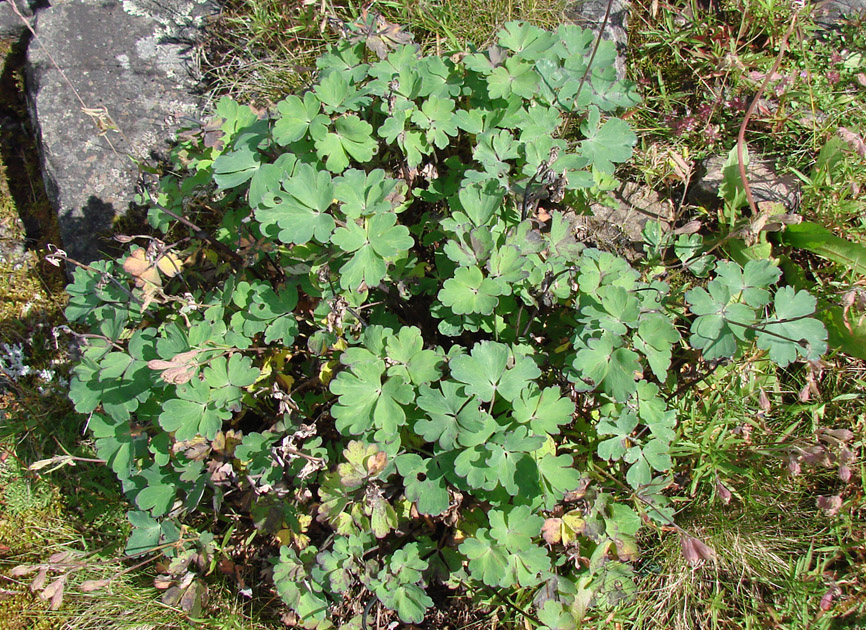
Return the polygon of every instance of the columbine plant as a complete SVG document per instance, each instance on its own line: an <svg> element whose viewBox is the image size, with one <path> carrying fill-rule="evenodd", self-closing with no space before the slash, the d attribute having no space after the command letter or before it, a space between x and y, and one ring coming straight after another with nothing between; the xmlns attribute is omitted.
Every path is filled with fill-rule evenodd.
<svg viewBox="0 0 866 630"><path fill-rule="evenodd" d="M636 103L631 87L615 79L613 45L603 41L589 70L593 33L569 24L552 33L521 23L508 23L488 51L419 58L415 46L397 46L383 60L370 59L362 43L339 45L319 59L316 85L262 113L223 98L212 122L182 144L177 163L189 175L165 177L148 216L166 238L134 237L129 256L76 270L67 316L92 328L71 388L77 410L87 414L98 452L118 474L132 503L130 553L212 547L221 520L181 537L180 520L196 511L250 516L250 532L236 520L237 534L281 541L273 572L277 591L306 627L330 627L329 608L364 589L408 623L419 623L432 603L428 585L532 590L538 619L549 628L569 627L591 606L606 607L628 595L636 534L643 520L670 524L673 515L664 496L677 422L666 397L678 384L671 358L689 351L680 329L690 327L689 345L714 361L732 357L754 341L780 365L819 356L826 347L811 295L785 288L771 295L780 273L768 260L738 264L703 258L709 283L674 295L663 281L643 276L621 257L583 245L574 238L573 213L631 152L636 135L611 112ZM220 224L209 234L195 222L214 207Z"/></svg>

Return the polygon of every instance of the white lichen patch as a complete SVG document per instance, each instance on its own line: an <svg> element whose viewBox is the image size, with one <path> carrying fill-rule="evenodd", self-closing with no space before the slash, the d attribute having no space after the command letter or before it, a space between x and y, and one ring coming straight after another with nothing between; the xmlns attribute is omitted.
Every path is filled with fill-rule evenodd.
<svg viewBox="0 0 866 630"><path fill-rule="evenodd" d="M130 60L128 54L118 54L115 58L120 64L123 69L128 70L131 68Z"/></svg>

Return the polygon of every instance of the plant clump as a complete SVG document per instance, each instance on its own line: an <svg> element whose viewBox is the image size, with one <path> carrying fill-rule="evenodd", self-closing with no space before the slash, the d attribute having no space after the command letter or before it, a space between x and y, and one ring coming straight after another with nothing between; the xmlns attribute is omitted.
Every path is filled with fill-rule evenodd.
<svg viewBox="0 0 866 630"><path fill-rule="evenodd" d="M678 417L671 402L681 384L676 366L685 361L723 362L755 346L778 366L820 357L826 348L824 327L813 317L815 298L778 284L780 273L770 260L717 261L695 234L674 245L651 223L645 236L659 258L672 248L685 270L674 289L659 274L576 240L571 219L632 154L636 136L615 112L636 103L632 86L615 78L613 45L605 42L593 53L593 32L566 24L553 32L511 21L488 50L421 58L415 46L391 42L380 60L362 42L343 41L318 59L316 84L262 112L223 98L212 122L187 135L150 205L149 220L164 236L120 236L131 248L122 258L77 266L66 316L90 328L70 388L76 410L87 415L97 451L119 477L131 502L129 555L160 550L172 557L172 576L207 567L256 541L260 554L270 554L276 591L306 628L332 627L331 611L349 597L364 602L345 616L365 617L376 602L406 623L420 623L441 590L528 592L532 616L545 628L570 628L592 608L602 611L631 597L639 529L673 525L674 512L666 495ZM213 230L202 228L207 212L218 219Z"/></svg>

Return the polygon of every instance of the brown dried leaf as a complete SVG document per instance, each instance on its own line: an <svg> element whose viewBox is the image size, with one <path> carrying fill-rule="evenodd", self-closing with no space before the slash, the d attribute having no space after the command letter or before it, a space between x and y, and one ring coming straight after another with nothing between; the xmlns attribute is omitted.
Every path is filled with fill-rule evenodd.
<svg viewBox="0 0 866 630"><path fill-rule="evenodd" d="M840 510L842 506L842 498L838 495L834 495L830 496L819 496L817 499L817 506L828 516L835 516Z"/></svg>
<svg viewBox="0 0 866 630"><path fill-rule="evenodd" d="M856 153L862 157L866 157L866 143L860 135L844 127L839 127L837 133L842 140L849 144Z"/></svg>
<svg viewBox="0 0 866 630"><path fill-rule="evenodd" d="M143 288L149 286L157 288L161 287L161 279L157 270L153 263L148 260L144 249L140 248L132 252L124 262L123 269L128 273L133 276L136 287Z"/></svg>
<svg viewBox="0 0 866 630"><path fill-rule="evenodd" d="M675 235L688 235L696 233L700 230L702 226L702 222L699 220L693 220L688 222L679 228L677 228L674 232Z"/></svg>
<svg viewBox="0 0 866 630"><path fill-rule="evenodd" d="M819 431L820 435L829 437L840 442L849 442L853 440L855 436L853 432L847 429L828 429L824 428Z"/></svg>
<svg viewBox="0 0 866 630"><path fill-rule="evenodd" d="M170 576L166 575L159 575L154 578L153 584L156 589L160 590L164 590L169 588L175 583L175 579Z"/></svg>
<svg viewBox="0 0 866 630"><path fill-rule="evenodd" d="M763 388L761 388L759 394L759 404L760 408L764 413L768 413L771 409L771 404L770 400L768 396Z"/></svg>
<svg viewBox="0 0 866 630"><path fill-rule="evenodd" d="M366 466L368 476L373 477L382 472L387 464L388 459L387 454L383 451L379 451L367 459Z"/></svg>
<svg viewBox="0 0 866 630"><path fill-rule="evenodd" d="M855 77L857 81L861 86L866 87L866 73L858 73Z"/></svg>
<svg viewBox="0 0 866 630"><path fill-rule="evenodd" d="M13 568L10 572L10 577L19 577L31 574L41 569L43 565L20 565Z"/></svg>
<svg viewBox="0 0 866 630"><path fill-rule="evenodd" d="M79 585L79 590L86 593L92 592L104 588L110 584L110 579L103 579L101 580L88 580Z"/></svg>
<svg viewBox="0 0 866 630"><path fill-rule="evenodd" d="M30 591L35 592L43 589L47 580L48 574L48 567L44 565L41 565L38 573L30 585Z"/></svg>
<svg viewBox="0 0 866 630"><path fill-rule="evenodd" d="M713 561L717 558L714 550L698 539L682 533L681 538L681 545L683 556L689 563L694 565L702 563L704 561Z"/></svg>
<svg viewBox="0 0 866 630"><path fill-rule="evenodd" d="M63 600L65 584L67 577L65 575L60 577L46 587L40 595L43 600L50 600L50 609L54 611L58 610L61 607Z"/></svg>
<svg viewBox="0 0 866 630"><path fill-rule="evenodd" d="M177 586L173 586L166 591L161 599L162 603L168 606L176 606L178 602L183 594L183 590Z"/></svg>
<svg viewBox="0 0 866 630"><path fill-rule="evenodd" d="M730 490L719 480L717 480L716 485L716 490L719 497L725 504L729 504L732 498L732 494Z"/></svg>
<svg viewBox="0 0 866 630"><path fill-rule="evenodd" d="M840 480L846 483L850 481L852 474L851 469L845 464L840 465L837 473Z"/></svg>
<svg viewBox="0 0 866 630"><path fill-rule="evenodd" d="M547 518L543 524L541 530L541 535L548 544L558 544L561 540L561 536L562 520L559 518Z"/></svg>

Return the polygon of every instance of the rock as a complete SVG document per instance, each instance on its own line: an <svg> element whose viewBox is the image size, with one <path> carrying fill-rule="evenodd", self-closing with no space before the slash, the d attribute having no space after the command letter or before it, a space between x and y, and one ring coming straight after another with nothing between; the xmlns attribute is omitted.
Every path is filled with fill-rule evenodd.
<svg viewBox="0 0 866 630"><path fill-rule="evenodd" d="M591 205L592 216L577 216L575 222L578 240L590 240L604 248L614 250L631 258L636 257L639 244L643 242L642 230L649 220L658 220L667 231L675 219L675 215L672 202L663 198L650 188L631 182L626 182L611 194L617 203L615 207L599 204Z"/></svg>
<svg viewBox="0 0 866 630"><path fill-rule="evenodd" d="M617 77L621 79L625 78L625 56L627 48L627 25L630 6L630 0L613 0L607 24L602 35L604 39L612 40L616 45L617 57L614 63L617 71ZM592 30L597 33L601 28L608 5L608 0L572 0L565 11L566 18L578 25Z"/></svg>
<svg viewBox="0 0 866 630"><path fill-rule="evenodd" d="M99 235L109 230L115 217L126 213L135 194L140 172L133 160L148 160L165 150L180 117L194 115L199 109L188 56L189 41L211 6L195 0L67 0L37 11L35 18L36 39L28 47L27 87L31 116L39 138L45 184L49 197L58 213L63 247L75 260L89 261L99 257Z"/></svg>
<svg viewBox="0 0 866 630"><path fill-rule="evenodd" d="M774 161L767 159L753 156L747 168L747 175L756 204L767 202L780 203L790 212L796 211L799 206L800 194L798 180L792 175L780 175L775 172ZM713 156L705 161L701 169L701 173L688 191L687 199L691 203L708 207L719 206L723 201L717 196L723 178L722 171L727 158L723 156Z"/></svg>
<svg viewBox="0 0 866 630"><path fill-rule="evenodd" d="M824 2L818 2L813 11L813 16L816 23L828 29L833 28L839 24L840 20L847 18L854 18L866 16L866 0L828 0Z"/></svg>
<svg viewBox="0 0 866 630"><path fill-rule="evenodd" d="M12 4L13 0L0 0L0 39L4 40L19 39L27 27L14 10ZM32 17L33 13L28 0L14 0L16 6L21 14L26 18Z"/></svg>

